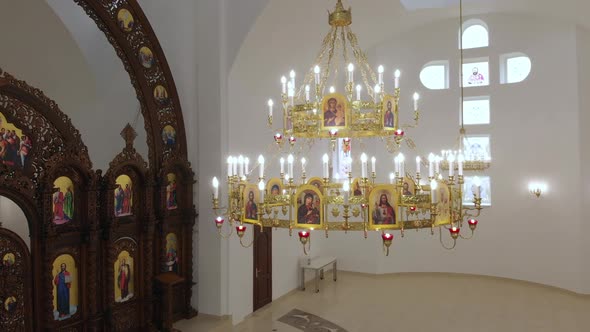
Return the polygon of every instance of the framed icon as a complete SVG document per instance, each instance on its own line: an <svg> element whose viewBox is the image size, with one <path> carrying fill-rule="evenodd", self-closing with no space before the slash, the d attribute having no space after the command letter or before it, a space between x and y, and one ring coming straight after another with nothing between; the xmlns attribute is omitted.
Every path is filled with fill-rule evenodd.
<svg viewBox="0 0 590 332"><path fill-rule="evenodd" d="M243 214L242 218L244 223L259 224L258 215L260 207L259 202L260 193L257 185L250 184L245 186L242 196L243 200Z"/></svg>
<svg viewBox="0 0 590 332"><path fill-rule="evenodd" d="M369 227L374 230L381 229L397 229L401 227L401 222L398 222L398 207L399 195L394 185L380 185L373 188L370 193L369 198Z"/></svg>
<svg viewBox="0 0 590 332"><path fill-rule="evenodd" d="M296 228L322 228L324 222L324 218L322 206L323 200L323 196L320 190L316 186L307 184L298 188L296 195L294 210L296 214L295 218Z"/></svg>
<svg viewBox="0 0 590 332"><path fill-rule="evenodd" d="M321 110L321 126L322 130L337 129L342 129L346 128L349 121L349 104L347 98L343 95L336 93L325 95L322 101Z"/></svg>

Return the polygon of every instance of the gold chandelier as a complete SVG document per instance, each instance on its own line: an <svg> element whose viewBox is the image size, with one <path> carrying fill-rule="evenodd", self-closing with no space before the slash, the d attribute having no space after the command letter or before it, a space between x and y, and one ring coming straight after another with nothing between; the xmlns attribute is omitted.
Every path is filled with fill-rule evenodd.
<svg viewBox="0 0 590 332"><path fill-rule="evenodd" d="M310 247L311 233L323 232L327 238L330 231L361 231L366 239L369 231L381 232L384 252L387 256L393 239L392 231L399 230L403 238L405 230L428 228L433 233L437 227L442 247L453 249L458 238L471 238L476 228L481 208L481 187L477 183L473 188L473 206L463 206L462 195L464 158L460 153L448 152L444 159L431 153L427 159L417 156L415 172L406 171L406 160L400 150L403 144L412 150L416 147L405 131L418 126L420 114L418 108L419 95L415 93L412 125L402 125L399 120L400 70L395 70L393 77L393 88L385 86L383 65L378 67L377 74L372 70L351 29L352 13L338 0L334 11L329 14L330 31L323 40L322 47L313 65L298 87L295 71L281 78L281 92L282 128L273 132L276 154L290 152L287 158L280 158L280 176L266 179L265 157L260 155L257 162L251 170L249 158L229 156L227 160L227 175L224 188L227 194L226 206L219 205L220 181L213 178L213 208L218 216L215 220L219 235L225 238L230 236L235 228L242 246L249 247L253 242L244 243L243 239L247 224L263 227L287 228L291 236L296 229L306 255ZM371 158L371 173L368 172L369 157L363 152L360 156L360 172L353 172L351 163L347 166L346 177L341 182L327 153L321 160L301 158L300 178L294 172L295 159L304 155L304 147L311 147L316 140L328 139L332 150L344 150L352 161L351 141L372 138L384 141L390 153L396 153L394 171L386 182L377 180L375 157ZM322 164L322 173L308 177L306 172L307 161ZM267 125L272 129L274 101L269 100ZM465 220L472 233L465 237L460 232ZM445 245L442 229L448 230L452 243ZM444 177L440 169L443 160L449 171ZM424 178L420 168L428 166L427 174ZM335 87L344 85L344 93L339 93ZM360 83L355 86L355 72L360 78ZM344 68L345 75L339 75L339 68ZM226 224L230 231L222 231Z"/></svg>

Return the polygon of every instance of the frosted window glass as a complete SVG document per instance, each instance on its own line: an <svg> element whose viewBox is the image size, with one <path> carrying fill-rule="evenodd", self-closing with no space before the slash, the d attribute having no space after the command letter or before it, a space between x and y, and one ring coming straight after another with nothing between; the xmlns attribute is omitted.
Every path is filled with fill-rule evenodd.
<svg viewBox="0 0 590 332"><path fill-rule="evenodd" d="M426 88L434 90L441 89L446 89L448 88L446 71L447 73L447 66L443 64L439 65L428 65L421 70L420 74L420 78L421 82Z"/></svg>
<svg viewBox="0 0 590 332"><path fill-rule="evenodd" d="M526 79L531 71L532 64L530 59L526 56L519 56L506 59L506 83L517 83L522 81Z"/></svg>
<svg viewBox="0 0 590 332"><path fill-rule="evenodd" d="M491 161L490 136L466 136L464 139L464 146L463 148L465 160L470 161Z"/></svg>
<svg viewBox="0 0 590 332"><path fill-rule="evenodd" d="M474 205L473 197L474 198L473 192L475 188L474 181L475 176L467 176L464 178L463 191L463 205ZM484 206L491 206L491 188L490 184L491 182L489 176L478 176L480 180L481 184L481 196L482 200L481 205Z"/></svg>
<svg viewBox="0 0 590 332"><path fill-rule="evenodd" d="M463 87L485 86L489 85L489 65L488 61L483 62L463 63Z"/></svg>
<svg viewBox="0 0 590 332"><path fill-rule="evenodd" d="M463 49L467 49L485 47L489 46L489 38L487 29L483 26L478 24L479 25L474 25L470 26L464 30L462 38Z"/></svg>
<svg viewBox="0 0 590 332"><path fill-rule="evenodd" d="M463 123L466 125L473 125L490 124L490 102L489 98L481 98L483 99L464 100L463 105Z"/></svg>

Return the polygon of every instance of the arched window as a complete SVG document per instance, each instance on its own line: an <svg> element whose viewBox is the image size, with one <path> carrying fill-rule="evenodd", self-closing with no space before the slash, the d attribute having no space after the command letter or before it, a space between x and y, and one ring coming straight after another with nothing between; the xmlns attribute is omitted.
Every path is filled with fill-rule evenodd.
<svg viewBox="0 0 590 332"><path fill-rule="evenodd" d="M529 57L522 53L512 53L510 54L504 54L500 56L500 79L502 84L506 84L522 82L527 78L531 71L532 67L532 63Z"/></svg>
<svg viewBox="0 0 590 332"><path fill-rule="evenodd" d="M489 47L489 39L488 30L486 25L482 20L467 20L463 25L462 37L462 45L463 49L468 49L485 47Z"/></svg>
<svg viewBox="0 0 590 332"><path fill-rule="evenodd" d="M448 77L449 61L434 61L426 64L423 68L420 73L420 80L423 85L427 88L433 90L448 89L449 87Z"/></svg>

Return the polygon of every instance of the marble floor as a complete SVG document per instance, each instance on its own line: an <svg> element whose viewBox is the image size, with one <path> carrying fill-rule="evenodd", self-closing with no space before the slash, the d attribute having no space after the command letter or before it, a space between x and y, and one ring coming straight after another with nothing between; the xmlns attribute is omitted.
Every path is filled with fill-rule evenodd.
<svg viewBox="0 0 590 332"><path fill-rule="evenodd" d="M281 317L295 309L318 316L350 332L423 331L483 332L487 331L516 332L532 331L539 332L550 331L575 332L590 331L590 296L582 296L554 288L529 283L497 278L464 275L442 274L415 274L373 275L339 272L338 281L333 282L329 271L320 285L320 293L314 293L311 283L305 291L295 291L281 298L252 314L238 325L232 327L229 319L201 316L191 320L180 321L174 326L182 331L241 332L289 332L302 330L278 321ZM308 329L304 331L330 331L326 329Z"/></svg>

